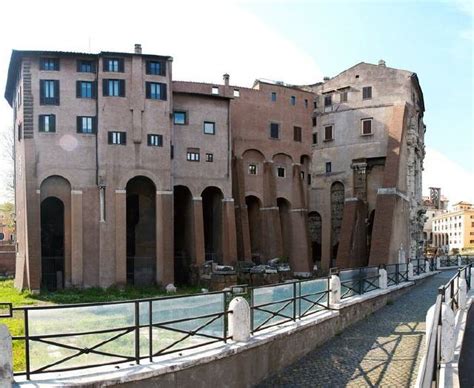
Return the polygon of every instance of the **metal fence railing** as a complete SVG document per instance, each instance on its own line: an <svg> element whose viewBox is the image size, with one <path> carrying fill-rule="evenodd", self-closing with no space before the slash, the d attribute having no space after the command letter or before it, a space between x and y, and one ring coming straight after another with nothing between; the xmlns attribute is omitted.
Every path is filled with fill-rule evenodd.
<svg viewBox="0 0 474 388"><path fill-rule="evenodd" d="M291 321L295 321L304 317L322 310L329 309L329 293L330 291L329 278L319 278L319 279L296 281L274 285L268 285L252 288L250 292L251 324L251 331L252 333Z"/></svg>
<svg viewBox="0 0 474 388"><path fill-rule="evenodd" d="M10 314L23 315L24 327L24 335L11 337L14 343L19 342L24 349L25 371L15 371L15 375L26 375L27 380L33 374L74 370L115 364L123 362L134 362L138 364L145 358L153 361L154 357L196 348L218 342L225 342L229 339L227 327L227 307L226 292L211 293L129 301L54 306L12 307Z"/></svg>
<svg viewBox="0 0 474 388"><path fill-rule="evenodd" d="M455 314L458 310L460 305L460 279L466 279L467 290L471 290L471 270L474 264L468 264L458 270L456 274L444 285L439 288L435 304L434 315L430 325L427 329L428 337L424 360L421 366L421 371L419 383L420 387L424 388L439 387L439 375L441 364L441 338L443 321L442 318L442 304L447 303Z"/></svg>
<svg viewBox="0 0 474 388"><path fill-rule="evenodd" d="M415 259L411 259L410 262L413 266L413 272L414 276L418 276L423 274L426 273L426 262L427 260L423 258L419 258Z"/></svg>
<svg viewBox="0 0 474 388"><path fill-rule="evenodd" d="M339 271L339 276L341 283L341 300L355 295L361 295L367 292L375 290L379 288L379 267L362 267L360 268L343 270Z"/></svg>

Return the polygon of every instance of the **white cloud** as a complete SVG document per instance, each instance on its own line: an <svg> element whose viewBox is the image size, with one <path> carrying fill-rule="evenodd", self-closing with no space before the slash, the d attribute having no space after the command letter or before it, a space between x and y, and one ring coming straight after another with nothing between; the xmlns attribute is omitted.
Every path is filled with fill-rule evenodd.
<svg viewBox="0 0 474 388"><path fill-rule="evenodd" d="M11 49L82 51L132 51L134 43L141 43L145 53L173 55L173 79L221 83L223 73L231 74L231 83L240 86L251 86L255 78L265 78L293 83L311 83L322 79L322 74L314 59L235 2L215 1L164 1L154 2L142 0L126 1L122 0L110 1L83 0L78 7L72 6L70 2L53 0L39 1L26 0L20 2L6 1L1 3L0 22L0 74L0 89L4 89ZM0 132L11 128L12 112L3 98L0 104ZM6 172L0 163L0 175ZM18 19L13 15L21 15L21 24Z"/></svg>
<svg viewBox="0 0 474 388"><path fill-rule="evenodd" d="M425 195L429 195L429 187L440 187L442 195L446 196L449 200L450 206L462 200L474 203L474 174L462 166L451 160L439 151L428 146L424 163L423 184L423 191Z"/></svg>

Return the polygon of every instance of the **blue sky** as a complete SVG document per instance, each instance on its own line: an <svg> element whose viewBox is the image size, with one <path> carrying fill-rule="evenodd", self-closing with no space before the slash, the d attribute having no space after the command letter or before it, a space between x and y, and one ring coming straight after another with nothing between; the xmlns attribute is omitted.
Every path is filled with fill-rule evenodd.
<svg viewBox="0 0 474 388"><path fill-rule="evenodd" d="M0 1L0 87L4 88L11 49L83 51L132 51L135 43L142 43L144 52L173 56L173 78L181 80L222 82L222 74L229 73L233 85L251 86L255 78L265 78L299 84L321 81L323 76L333 76L361 61L374 63L383 58L389 66L413 71L418 74L425 95L427 132L426 136L427 152L423 179L425 192L429 186L440 186L453 203L460 200L474 201L474 186L473 51L473 1L345 1L270 1L180 0L151 2L147 0L81 0L81 6L71 10L71 4L63 0L23 0L19 1ZM5 100L0 100L0 133L11 130L12 112ZM7 165L4 155L0 154L0 202L5 199L4 181ZM21 15L21 26L13 15Z"/></svg>
<svg viewBox="0 0 474 388"><path fill-rule="evenodd" d="M314 3L303 2L297 3L262 4L247 5L249 9L288 38L313 57L325 76L333 76L360 61L375 63L380 59L384 59L388 66L414 71L418 74L423 89L426 106L425 124L427 125L426 144L442 152L449 158L474 173L473 66L472 8L474 3L413 1L409 2L381 1L375 2L337 1L325 2L321 1Z"/></svg>

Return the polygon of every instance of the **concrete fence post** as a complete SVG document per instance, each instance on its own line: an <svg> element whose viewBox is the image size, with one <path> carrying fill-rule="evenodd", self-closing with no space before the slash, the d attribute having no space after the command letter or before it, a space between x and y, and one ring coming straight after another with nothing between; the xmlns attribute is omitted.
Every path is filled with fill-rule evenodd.
<svg viewBox="0 0 474 388"><path fill-rule="evenodd" d="M441 258L438 256L436 259L436 268L438 271L441 267Z"/></svg>
<svg viewBox="0 0 474 388"><path fill-rule="evenodd" d="M388 288L388 284L387 271L384 269L379 269L379 285L380 289L386 289Z"/></svg>
<svg viewBox="0 0 474 388"><path fill-rule="evenodd" d="M410 262L407 267L408 269L408 280L411 281L414 279L414 271L413 264Z"/></svg>
<svg viewBox="0 0 474 388"><path fill-rule="evenodd" d="M430 271L430 263L429 261L425 261L425 273L429 273Z"/></svg>
<svg viewBox="0 0 474 388"><path fill-rule="evenodd" d="M465 279L460 277L459 282L459 308L463 310L466 310L467 306L467 283Z"/></svg>
<svg viewBox="0 0 474 388"><path fill-rule="evenodd" d="M458 267L462 267L462 258L463 257L459 256L458 255L457 262Z"/></svg>
<svg viewBox="0 0 474 388"><path fill-rule="evenodd" d="M8 388L12 387L13 379L13 364L12 343L12 339L9 331L6 325L0 323L0 387Z"/></svg>
<svg viewBox="0 0 474 388"><path fill-rule="evenodd" d="M434 319L434 315L436 307L436 304L433 304L428 310L426 314L426 320L425 318L426 326L426 335L425 337L426 343L427 346L429 342L430 333L431 335L432 324Z"/></svg>
<svg viewBox="0 0 474 388"><path fill-rule="evenodd" d="M454 333L455 327L455 316L453 311L447 303L443 303L442 306L441 319L442 323L441 330L441 362L445 363L453 361L455 346L455 337Z"/></svg>
<svg viewBox="0 0 474 388"><path fill-rule="evenodd" d="M330 305L339 304L341 300L341 284L339 276L335 275L331 275L330 280L330 286L331 290L329 298Z"/></svg>
<svg viewBox="0 0 474 388"><path fill-rule="evenodd" d="M237 342L245 342L249 340L250 336L250 307L247 301L242 297L236 297L230 302L229 307L230 314L229 315L229 335L232 336L233 340Z"/></svg>

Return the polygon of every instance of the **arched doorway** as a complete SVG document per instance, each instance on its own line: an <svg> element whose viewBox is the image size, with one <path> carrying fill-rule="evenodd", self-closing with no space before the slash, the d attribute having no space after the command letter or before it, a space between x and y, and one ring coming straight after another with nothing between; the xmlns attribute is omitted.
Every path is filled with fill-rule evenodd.
<svg viewBox="0 0 474 388"><path fill-rule="evenodd" d="M282 252L284 257L290 261L291 248L290 244L291 240L291 232L289 211L291 207L289 201L283 198L277 198L277 205L279 209L280 225L281 229L282 241Z"/></svg>
<svg viewBox="0 0 474 388"><path fill-rule="evenodd" d="M212 260L222 264L223 259L222 254L222 236L223 232L222 221L222 203L223 195L221 190L215 187L208 187L202 192L203 210L204 235L206 260Z"/></svg>
<svg viewBox="0 0 474 388"><path fill-rule="evenodd" d="M174 265L175 281L177 285L185 285L190 284L191 278L190 279L193 251L193 208L192 195L189 189L185 186L174 186Z"/></svg>
<svg viewBox="0 0 474 388"><path fill-rule="evenodd" d="M309 232L311 241L312 253L312 259L314 264L317 264L318 268L320 267L321 259L321 248L322 222L320 214L317 212L311 212L308 214Z"/></svg>
<svg viewBox="0 0 474 388"><path fill-rule="evenodd" d="M257 262L261 262L261 232L262 228L261 226L260 209L261 205L260 201L257 197L253 196L248 196L245 198L246 202L248 215L250 241L252 260Z"/></svg>
<svg viewBox="0 0 474 388"><path fill-rule="evenodd" d="M127 255L127 283L135 285L150 285L155 282L156 270L156 189L154 183L148 178L140 176L131 179L127 184L126 189L126 199Z"/></svg>
<svg viewBox="0 0 474 388"><path fill-rule="evenodd" d="M331 266L334 267L336 266L336 260L339 242L339 237L342 224L343 213L344 203L344 185L340 182L334 182L331 187Z"/></svg>
<svg viewBox="0 0 474 388"><path fill-rule="evenodd" d="M41 216L41 287L51 291L65 287L64 286L65 258L65 248L64 209L64 205L62 201L55 197L48 197L41 202L41 208L40 212Z"/></svg>

